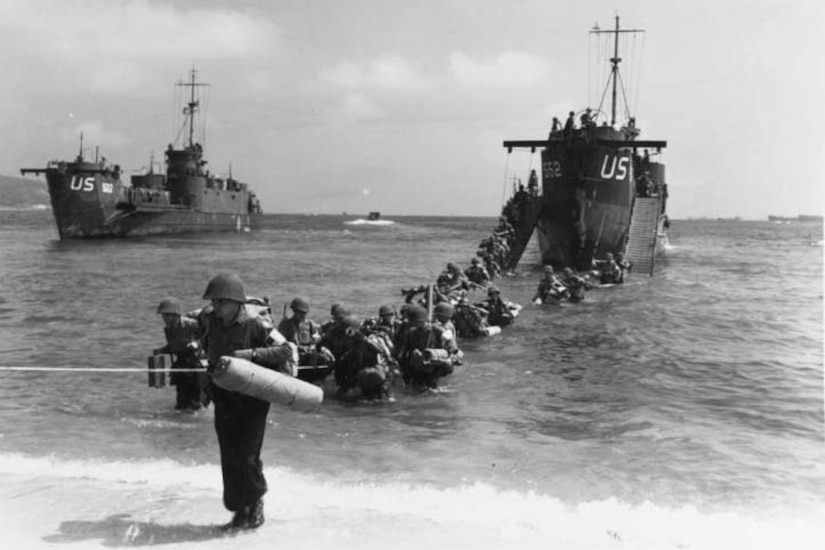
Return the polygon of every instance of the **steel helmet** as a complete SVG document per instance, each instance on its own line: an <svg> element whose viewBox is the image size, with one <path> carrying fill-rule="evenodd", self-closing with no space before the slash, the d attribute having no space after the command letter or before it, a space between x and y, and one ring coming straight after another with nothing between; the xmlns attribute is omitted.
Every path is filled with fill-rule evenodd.
<svg viewBox="0 0 825 550"><path fill-rule="evenodd" d="M229 300L241 303L246 302L246 297L244 289L244 284L240 277L234 273L222 273L213 277L209 282L202 299L218 299Z"/></svg>
<svg viewBox="0 0 825 550"><path fill-rule="evenodd" d="M543 271L546 273L554 274L554 270L552 266L550 265L546 265L543 267Z"/></svg>
<svg viewBox="0 0 825 550"><path fill-rule="evenodd" d="M171 314L182 315L182 311L180 301L176 298L170 297L162 299L157 309L157 313L162 314Z"/></svg>
<svg viewBox="0 0 825 550"><path fill-rule="evenodd" d="M330 313L332 317L337 318L342 318L348 316L350 313L348 309L344 305L340 303L336 303L331 306Z"/></svg>
<svg viewBox="0 0 825 550"><path fill-rule="evenodd" d="M407 316L411 323L424 322L428 321L428 313L426 309L421 306L414 306L409 309Z"/></svg>
<svg viewBox="0 0 825 550"><path fill-rule="evenodd" d="M563 270L564 275L569 276L573 275L573 271L572 268L568 267L565 267Z"/></svg>
<svg viewBox="0 0 825 550"><path fill-rule="evenodd" d="M309 312L309 303L307 299L303 297L295 297L291 302L290 307L293 311L307 313Z"/></svg>
<svg viewBox="0 0 825 550"><path fill-rule="evenodd" d="M395 312L392 306L388 304L383 304L385 305L380 306L378 314L381 316L389 315L393 315L396 313Z"/></svg>
<svg viewBox="0 0 825 550"><path fill-rule="evenodd" d="M471 259L471 263L474 265L476 265L480 264L480 261L478 257L475 257Z"/></svg>
<svg viewBox="0 0 825 550"><path fill-rule="evenodd" d="M440 302L435 306L434 313L439 316L444 316L448 318L452 318L454 311L452 305L447 302Z"/></svg>
<svg viewBox="0 0 825 550"><path fill-rule="evenodd" d="M496 285L492 284L488 287L488 292L487 290L488 295L490 295L494 293L500 293L500 291Z"/></svg>

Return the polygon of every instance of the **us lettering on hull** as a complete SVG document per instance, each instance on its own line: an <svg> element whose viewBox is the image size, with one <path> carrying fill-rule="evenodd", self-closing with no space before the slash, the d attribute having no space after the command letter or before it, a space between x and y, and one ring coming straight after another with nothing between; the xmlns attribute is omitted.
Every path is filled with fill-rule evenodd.
<svg viewBox="0 0 825 550"><path fill-rule="evenodd" d="M600 175L602 179L613 179L621 181L625 180L628 174L630 158L626 156L620 157L616 155L606 154L603 159Z"/></svg>
<svg viewBox="0 0 825 550"><path fill-rule="evenodd" d="M94 177L88 176L73 176L70 182L70 189L74 191L94 191Z"/></svg>

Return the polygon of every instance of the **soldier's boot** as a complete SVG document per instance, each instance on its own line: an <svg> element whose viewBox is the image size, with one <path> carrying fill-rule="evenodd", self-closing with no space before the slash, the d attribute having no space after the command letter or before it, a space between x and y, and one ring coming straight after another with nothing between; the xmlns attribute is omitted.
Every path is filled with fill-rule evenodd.
<svg viewBox="0 0 825 550"><path fill-rule="evenodd" d="M251 529L256 529L265 523L263 498L259 498L249 509L246 528Z"/></svg>
<svg viewBox="0 0 825 550"><path fill-rule="evenodd" d="M231 521L220 528L223 531L232 531L247 528L249 523L250 509L249 507L244 507L235 512Z"/></svg>

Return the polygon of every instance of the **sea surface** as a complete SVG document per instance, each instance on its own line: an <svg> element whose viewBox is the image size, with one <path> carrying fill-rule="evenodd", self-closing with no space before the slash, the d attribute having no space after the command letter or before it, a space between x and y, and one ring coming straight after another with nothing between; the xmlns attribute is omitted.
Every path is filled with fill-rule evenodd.
<svg viewBox="0 0 825 550"><path fill-rule="evenodd" d="M222 538L214 527L230 518L222 506L219 456L211 409L194 414L174 412L174 388L148 388L146 373L89 372L82 369L144 367L151 349L165 342L156 304L168 294L180 298L187 309L199 308L207 281L220 270L240 273L250 295L270 297L277 312L297 294L309 297L314 320L326 321L331 303L341 301L360 317L373 316L383 302L401 305L401 288L431 283L450 260L467 267L479 241L493 229L495 218L392 217L388 225L351 224L353 216L267 215L260 231L60 243L49 212L1 211L0 216L0 498L0 535L6 548L85 548L172 545L183 548L727 548L825 548L825 437L823 405L823 225L750 221L673 220L668 253L652 277L632 275L626 285L591 290L583 303L537 306L530 302L539 279L536 250L531 246L516 273L497 281L507 299L526 305L516 325L491 338L459 341L467 359L438 393L414 393L398 386L394 403L372 404L336 401L330 393L318 412L303 414L272 406L262 457L270 489L265 499L268 522L257 532ZM70 372L12 371L7 367L70 367Z"/></svg>

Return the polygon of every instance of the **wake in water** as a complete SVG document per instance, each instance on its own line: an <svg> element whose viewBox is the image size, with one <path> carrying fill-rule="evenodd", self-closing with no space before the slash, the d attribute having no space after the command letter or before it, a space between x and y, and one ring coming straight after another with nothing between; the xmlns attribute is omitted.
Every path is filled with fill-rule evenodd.
<svg viewBox="0 0 825 550"><path fill-rule="evenodd" d="M396 223L391 220L371 220L360 218L355 220L345 221L344 224L351 225L359 225L380 226L384 226L393 225Z"/></svg>

